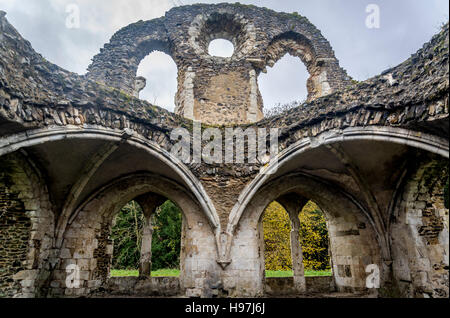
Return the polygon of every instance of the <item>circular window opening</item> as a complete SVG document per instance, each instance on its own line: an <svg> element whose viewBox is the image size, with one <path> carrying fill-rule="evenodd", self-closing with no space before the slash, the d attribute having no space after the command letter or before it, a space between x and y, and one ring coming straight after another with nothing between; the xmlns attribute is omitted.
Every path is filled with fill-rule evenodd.
<svg viewBox="0 0 450 318"><path fill-rule="evenodd" d="M217 39L210 42L208 51L209 55L218 57L227 58L232 57L235 49L233 43L227 40L221 39Z"/></svg>

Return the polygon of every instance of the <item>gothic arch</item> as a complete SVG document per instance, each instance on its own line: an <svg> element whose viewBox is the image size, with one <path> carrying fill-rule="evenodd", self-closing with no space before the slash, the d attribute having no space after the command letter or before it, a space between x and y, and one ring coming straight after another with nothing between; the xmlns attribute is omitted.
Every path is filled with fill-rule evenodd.
<svg viewBox="0 0 450 318"><path fill-rule="evenodd" d="M449 151L448 142L441 138L400 128L371 126L373 127L356 128L348 128L341 131L326 131L313 138L302 139L282 151L278 156L277 161L271 162L269 166L264 169L246 188L241 194L238 202L240 204L235 206L230 214L227 232L232 233L237 225L244 209L261 186L265 184L278 169L287 163L293 158L307 152L312 149L322 146L347 141L363 140L370 141L384 141L397 144L404 145L422 150L439 155L445 158L449 158Z"/></svg>
<svg viewBox="0 0 450 318"><path fill-rule="evenodd" d="M328 58L319 58L310 40L301 34L293 31L289 31L274 37L267 48L267 66L273 67L281 58L287 54L299 58L305 65L311 77L307 80L308 102L319 97L330 94L333 90L328 75L332 73L329 67L329 62L334 60L332 57Z"/></svg>
<svg viewBox="0 0 450 318"><path fill-rule="evenodd" d="M161 19L156 19L149 21L140 21L124 28L117 32L111 39L110 43L105 45L100 54L94 57L93 63L89 66L87 76L90 79L101 82L112 87L121 89L130 95L134 95L136 88L136 75L139 65L144 58L154 51L160 51L170 56L176 61L172 53L171 44L167 37L167 33Z"/></svg>
<svg viewBox="0 0 450 318"><path fill-rule="evenodd" d="M214 257L217 253L214 240L214 228L209 225L194 197L186 189L170 180L157 175L144 173L127 176L114 181L91 195L76 211L71 218L64 234L64 238L60 253L61 262L54 275L54 283L62 286L66 276L65 272L68 264L76 264L81 269L80 284L87 293L94 292L101 287L105 287L108 281L113 246L109 237L113 218L126 203L134 199L140 200L143 196L152 194L169 199L180 207L183 217L181 268L180 282L183 290L195 287L199 283L196 279L201 272L218 266ZM206 247L201 250L196 249L195 245L199 243ZM203 265L199 266L198 259L203 260Z"/></svg>
<svg viewBox="0 0 450 318"><path fill-rule="evenodd" d="M351 195L332 185L313 177L300 173L286 175L276 179L264 185L255 195L247 206L238 227L248 229L248 233L242 234L240 231L234 239L230 252L230 258L239 263L234 266L238 267L242 264L247 264L249 271L254 271L254 276L258 278L252 282L257 290L263 295L264 277L264 257L262 251L262 215L269 204L286 194L295 194L299 197L307 198L317 203L324 211L328 221L335 287L340 291L353 292L366 292L366 266L375 264L380 268L382 282L387 278L389 273L385 271L383 261L383 242L379 240L379 235L371 217L357 201ZM247 256L241 255L239 247L245 240L249 246L257 246L256 251L248 254ZM244 286L250 282L243 281Z"/></svg>
<svg viewBox="0 0 450 318"><path fill-rule="evenodd" d="M182 180L189 187L201 206L210 224L218 230L220 226L220 222L214 207L208 196L202 186L195 177L183 163L156 144L141 136L134 132L128 132L132 135L127 135L126 132L103 128L104 127L92 127L81 130L77 128L65 127L60 128L48 129L40 129L17 135L11 136L5 139L0 146L0 155L2 156L22 148L30 147L54 141L76 139L74 140L90 139L101 140L116 143L121 143L125 142L139 149L143 149L153 157L163 162L173 169ZM73 210L68 210L66 215L61 215L59 219L57 230L57 237L61 238L65 225ZM59 238L56 242L60 242Z"/></svg>

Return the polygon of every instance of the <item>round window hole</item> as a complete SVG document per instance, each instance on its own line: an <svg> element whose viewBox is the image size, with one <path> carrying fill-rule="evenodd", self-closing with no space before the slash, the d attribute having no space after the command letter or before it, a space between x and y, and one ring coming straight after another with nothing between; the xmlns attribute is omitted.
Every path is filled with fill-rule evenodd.
<svg viewBox="0 0 450 318"><path fill-rule="evenodd" d="M234 52L234 45L230 41L222 39L217 39L210 42L209 48L208 53L209 51L209 55L218 57L227 58L232 57L232 56Z"/></svg>

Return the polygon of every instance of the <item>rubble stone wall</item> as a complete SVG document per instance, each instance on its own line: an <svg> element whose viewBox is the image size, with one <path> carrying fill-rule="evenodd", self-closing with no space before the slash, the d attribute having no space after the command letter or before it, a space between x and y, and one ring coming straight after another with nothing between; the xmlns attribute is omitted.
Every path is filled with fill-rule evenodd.
<svg viewBox="0 0 450 318"><path fill-rule="evenodd" d="M260 73L266 71L266 66L272 66L283 56L288 53L298 56L307 66L311 76L307 86L310 100L327 95L346 86L350 79L340 66L329 44L315 27L305 18L296 14L279 14L267 9L237 4L220 4L216 5L197 5L175 8L166 13L164 17L150 21L141 21L126 27L119 31L94 59L87 77L132 95L135 90L137 68L142 59L154 50L159 50L171 55L178 67L178 91L176 97L176 113L189 119L199 120L207 124L224 125L253 123L263 119L263 102L258 87L257 78ZM208 46L211 41L219 38L228 40L234 44L235 50L231 58L212 57L208 53ZM292 43L286 43L284 39L290 39ZM288 44L296 43L291 49Z"/></svg>
<svg viewBox="0 0 450 318"><path fill-rule="evenodd" d="M50 262L54 256L53 244L54 238L54 219L49 200L48 193L39 176L24 156L19 154L15 154L0 158L1 169L0 174L0 297L32 297L45 295L45 290L51 269Z"/></svg>
<svg viewBox="0 0 450 318"><path fill-rule="evenodd" d="M444 206L444 186L448 179L448 161L442 160L434 160L424 164L409 176L398 203L398 209L393 217L393 222L391 230L393 253L395 254L393 267L395 276L399 285L399 290L405 297L449 297L449 209Z"/></svg>
<svg viewBox="0 0 450 318"><path fill-rule="evenodd" d="M333 285L340 291L363 292L367 275L364 268L373 264L380 268L382 295L417 297L448 297L448 211L442 204L443 177L448 161L449 68L448 64L449 24L405 62L363 82L352 81L340 67L328 42L307 19L297 14L278 13L271 10L237 4L201 5L173 8L162 18L130 25L116 33L95 58L86 77L71 73L45 60L7 21L5 12L0 11L0 262L0 294L7 296L28 297L49 296L85 296L114 284L109 278L112 249L110 233L112 219L122 206L142 194L155 193L171 199L184 211L180 287L182 294L193 297L234 296L262 296L270 286L264 278L264 255L261 216L268 204L285 194L296 194L314 201L327 213L333 270ZM277 128L279 133L280 173L272 178L260 173L264 163L234 164L181 163L169 155L175 143L169 136L175 128L184 128L191 134L196 128L191 118L225 129L224 125L239 124L242 129ZM160 160L169 171L160 171L184 184L158 176L143 176L126 165L105 168L99 164L97 173L104 175L100 185L91 177L92 188L72 211L60 211L50 201L57 191L48 192L49 176L57 168L50 164L62 156L51 147L55 141L74 143L79 140L80 148L74 146L72 156L85 147L110 142L119 150L127 149L134 160ZM262 119L263 106L257 83L257 76L287 53L300 57L310 72L308 102L274 117ZM135 77L141 59L155 50L169 54L178 66L177 110L175 114L134 97L144 81ZM230 59L208 56L207 49L210 40L222 37L233 42L236 51ZM435 154L433 163L407 170L405 180L401 177L404 167L413 164L420 154ZM71 274L67 266L79 268L79 286L69 288ZM82 170L66 165L67 175L82 175ZM151 289L158 284L148 280L141 287ZM129 178L117 180L119 173L128 174ZM54 236L54 223L58 225L58 240ZM303 169L315 174L306 178ZM387 166L372 168L382 161ZM368 150L362 155L359 148Z"/></svg>

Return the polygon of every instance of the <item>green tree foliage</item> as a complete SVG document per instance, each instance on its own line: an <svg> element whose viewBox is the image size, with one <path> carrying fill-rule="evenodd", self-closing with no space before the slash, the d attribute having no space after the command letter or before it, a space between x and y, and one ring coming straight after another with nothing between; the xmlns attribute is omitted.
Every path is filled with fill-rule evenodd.
<svg viewBox="0 0 450 318"><path fill-rule="evenodd" d="M114 242L113 262L112 268L116 270L131 270L139 268L140 254L144 221L144 217L142 209L138 203L131 201L120 212L116 217L112 230L112 238ZM154 230L152 241L152 270L156 270L168 268L175 268L179 267L179 260L181 241L181 232L182 220L181 213L177 206L168 200L167 202L157 209L152 221Z"/></svg>
<svg viewBox="0 0 450 318"><path fill-rule="evenodd" d="M179 267L181 243L182 216L178 206L167 200L156 212L153 217L152 260L152 270L156 270L169 268L174 269ZM119 270L139 269L140 250L142 239L142 232L144 221L144 217L141 207L136 202L132 201L123 208L116 218L112 231L112 238L114 242L113 268ZM290 249L290 221L287 213L282 206L275 202L266 209L263 221L265 244L265 251L266 269L275 271L292 269L292 263ZM301 223L300 235L304 259L305 270L329 270L328 241L328 235L325 218L319 207L310 201L299 215Z"/></svg>
<svg viewBox="0 0 450 318"><path fill-rule="evenodd" d="M309 202L300 213L299 218L301 223L300 234L300 241L303 251L303 263L306 270L326 270L330 269L330 262L328 252L328 234L325 217L319 207L312 202ZM266 270L277 271L284 271L292 269L292 262L290 248L290 221L287 213L280 204L274 202L266 209L263 220L263 224L265 245L265 254Z"/></svg>
<svg viewBox="0 0 450 318"><path fill-rule="evenodd" d="M152 270L156 270L169 268L171 269L178 268L180 260L181 240L182 216L178 207L170 201L166 201L157 211L154 220L154 229L152 243Z"/></svg>
<svg viewBox="0 0 450 318"><path fill-rule="evenodd" d="M135 269L139 268L140 250L142 239L142 230L144 222L144 217L142 209L134 200L125 206L116 217L112 230L112 234L111 236L114 242L114 247L112 268L122 270Z"/></svg>

